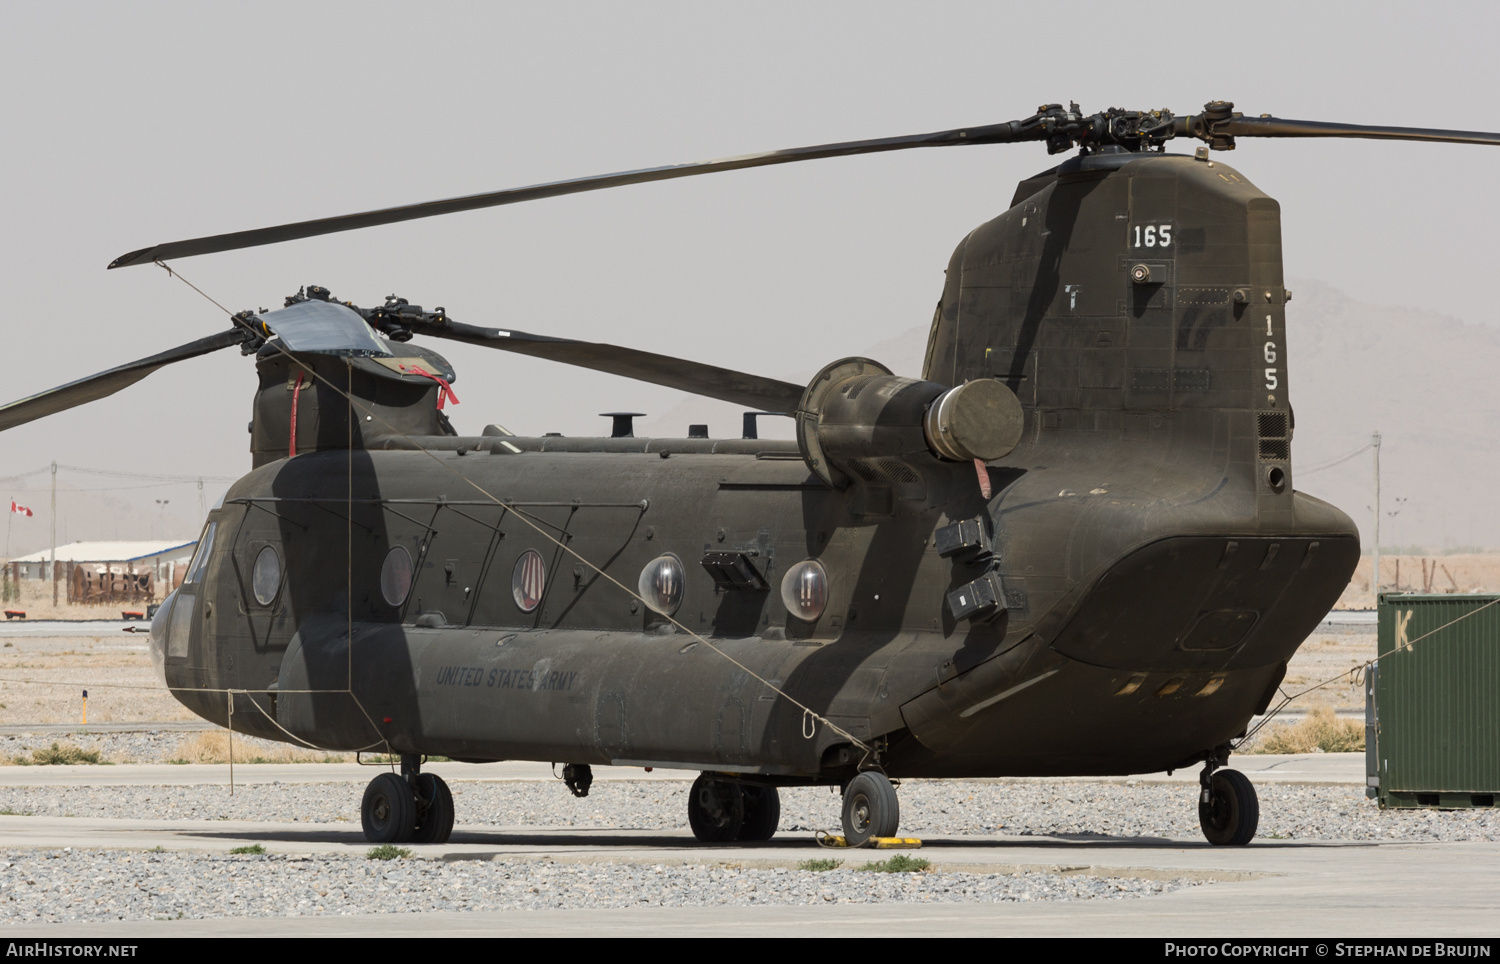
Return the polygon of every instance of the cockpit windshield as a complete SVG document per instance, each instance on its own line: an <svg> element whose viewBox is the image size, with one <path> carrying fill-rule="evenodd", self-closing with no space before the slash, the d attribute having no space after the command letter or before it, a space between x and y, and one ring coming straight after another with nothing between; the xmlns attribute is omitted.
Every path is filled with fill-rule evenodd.
<svg viewBox="0 0 1500 964"><path fill-rule="evenodd" d="M199 541L198 546L188 566L187 572L184 578L184 583L197 583L201 578L211 554L217 523L210 521Z"/></svg>

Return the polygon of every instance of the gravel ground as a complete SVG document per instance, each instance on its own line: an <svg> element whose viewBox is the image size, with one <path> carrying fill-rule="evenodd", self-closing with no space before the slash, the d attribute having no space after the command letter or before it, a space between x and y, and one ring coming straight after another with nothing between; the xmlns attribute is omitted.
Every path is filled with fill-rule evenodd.
<svg viewBox="0 0 1500 964"><path fill-rule="evenodd" d="M568 864L526 860L452 861L417 859L378 861L346 856L240 855L71 850L0 852L0 923L48 921L287 916L557 908L591 908L899 902L976 902L1114 899L1148 896L1196 885L1199 881L1047 874L869 873L846 869L823 872L719 866L649 866L613 863Z"/></svg>
<svg viewBox="0 0 1500 964"><path fill-rule="evenodd" d="M909 781L900 789L903 835L1027 835L1079 838L1158 838L1201 839L1192 787L1090 783ZM159 787L0 787L0 812L56 816L357 823L363 783L293 784L240 784L231 797L227 786ZM452 786L461 827L516 827L686 831L686 782L616 781L596 784L589 798L575 799L559 783L455 781ZM1261 807L1259 836L1272 839L1319 840L1500 841L1500 814L1493 810L1381 810L1354 786L1266 785L1258 788ZM782 789L781 834L838 830L840 800L827 788Z"/></svg>
<svg viewBox="0 0 1500 964"><path fill-rule="evenodd" d="M14 763L17 757L30 760L31 750L48 748L52 743L70 744L84 750L98 751L106 763L161 763L182 762L184 746L196 742L209 733L225 736L227 731L217 727L209 729L110 732L22 733L0 734L0 765ZM236 763L245 762L257 756L271 757L273 762L293 762L276 759L276 755L292 751L324 760L355 762L355 755L309 749L292 744L261 739L236 733L233 740Z"/></svg>
<svg viewBox="0 0 1500 964"><path fill-rule="evenodd" d="M369 861L358 855L228 855L224 853L0 849L0 922L321 915L498 909L890 902L971 902L1112 899L1151 896L1202 882L1051 874L871 874L851 870L878 854L850 855L843 869L822 873L797 870L509 859ZM1201 840L1192 786L1027 782L909 781L901 788L902 833L915 836L992 835ZM0 813L89 817L314 822L357 828L363 783L265 784L192 787L0 787ZM139 639L96 636L13 640L0 657L2 675L63 681L50 686L0 682L0 723L77 720L79 686L91 686L90 719L151 721L189 716L166 692L106 684L154 680ZM686 782L600 781L589 798L575 800L559 783L454 781L460 831L517 827L686 831ZM1356 786L1260 786L1260 836L1279 840L1500 841L1500 815L1492 811L1381 811ZM59 742L98 751L111 763L159 763L176 759L195 732L145 731L124 733L0 735L0 763ZM1373 632L1316 636L1299 653L1292 668L1311 680L1335 675L1370 655ZM838 828L840 799L827 788L783 789L781 835L804 835ZM1301 702L1355 709L1364 703L1358 688L1335 685ZM235 737L237 759L281 749L283 744Z"/></svg>
<svg viewBox="0 0 1500 964"><path fill-rule="evenodd" d="M99 751L106 761L114 763L165 763L175 758L180 744L197 736L196 732L168 731L130 732L92 734L86 733L55 733L0 735L0 763L10 763L14 757L29 758L31 750L48 748L52 743L71 744L85 750ZM237 755L242 741L248 750L285 746L235 735Z"/></svg>

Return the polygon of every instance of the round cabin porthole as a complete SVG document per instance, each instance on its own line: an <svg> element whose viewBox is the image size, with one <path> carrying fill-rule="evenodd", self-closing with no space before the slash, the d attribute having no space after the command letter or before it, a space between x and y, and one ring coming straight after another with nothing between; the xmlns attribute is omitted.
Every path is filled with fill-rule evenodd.
<svg viewBox="0 0 1500 964"><path fill-rule="evenodd" d="M403 546L395 546L388 551L382 566L380 584L382 596L389 606L398 607L404 603L411 588L413 576L413 567L411 557Z"/></svg>
<svg viewBox="0 0 1500 964"><path fill-rule="evenodd" d="M513 571L512 582L513 597L516 605L523 613L532 613L539 606L545 590L546 580L545 562L536 550L528 549L517 560Z"/></svg>
<svg viewBox="0 0 1500 964"><path fill-rule="evenodd" d="M279 556L274 547L266 545L257 555L252 571L252 592L257 603L262 606L269 606L277 596L280 587L282 570Z"/></svg>
<svg viewBox="0 0 1500 964"><path fill-rule="evenodd" d="M669 616L675 613L683 600L685 575L681 561L674 554L665 554L651 561L643 568L638 581L638 593L648 607L656 613Z"/></svg>

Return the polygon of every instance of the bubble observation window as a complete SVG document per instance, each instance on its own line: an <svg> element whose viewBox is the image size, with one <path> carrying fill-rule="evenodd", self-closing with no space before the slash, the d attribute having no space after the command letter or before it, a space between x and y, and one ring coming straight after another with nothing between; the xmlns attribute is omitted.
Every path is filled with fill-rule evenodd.
<svg viewBox="0 0 1500 964"><path fill-rule="evenodd" d="M669 616L675 613L684 598L685 574L683 565L678 557L672 554L666 554L655 558L642 569L638 582L638 593L650 609L660 614Z"/></svg>
<svg viewBox="0 0 1500 964"><path fill-rule="evenodd" d="M828 578L823 566L817 560L805 560L789 567L781 583L781 598L788 612L795 617L808 622L815 622L823 613L828 601Z"/></svg>

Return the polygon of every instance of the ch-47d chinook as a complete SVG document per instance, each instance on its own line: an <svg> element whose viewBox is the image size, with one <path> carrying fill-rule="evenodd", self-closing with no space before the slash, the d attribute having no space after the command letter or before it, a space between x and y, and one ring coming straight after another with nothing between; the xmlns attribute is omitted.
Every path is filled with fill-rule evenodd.
<svg viewBox="0 0 1500 964"><path fill-rule="evenodd" d="M829 784L844 788L843 829L852 844L898 831L897 777L1132 774L1203 764L1198 813L1213 844L1247 844L1259 817L1254 787L1225 763L1251 718L1267 708L1292 654L1345 588L1360 553L1357 530L1344 512L1294 489L1279 204L1209 155L1246 136L1387 138L1497 144L1500 135L1244 117L1218 101L1197 115L1044 106L1025 120L941 133L836 144L560 182L168 244L128 253L110 267L150 263L463 210L740 168L907 148L1034 141L1077 155L1019 185L1010 208L964 237L951 259L920 378L899 377L869 358L833 360L806 387L636 350L466 324L395 298L365 310L311 287L276 311L235 315L227 331L0 408L2 429L107 395L170 363L236 344L257 363L251 470L212 512L185 580L152 622L152 650L166 685L193 712L244 733L331 749L399 754L402 766L371 781L361 811L371 841L445 841L454 825L453 796L422 759L560 761L574 793L587 793L591 764L697 768L688 821L702 841L765 840L777 830L779 786ZM796 443L745 438L635 438L624 414L609 438L516 437L495 426L461 437L441 412L455 372L412 335L454 339L622 375L796 418ZM1165 153L1166 141L1187 135L1207 142L1192 157Z"/></svg>

